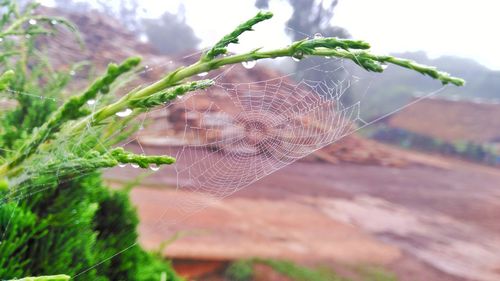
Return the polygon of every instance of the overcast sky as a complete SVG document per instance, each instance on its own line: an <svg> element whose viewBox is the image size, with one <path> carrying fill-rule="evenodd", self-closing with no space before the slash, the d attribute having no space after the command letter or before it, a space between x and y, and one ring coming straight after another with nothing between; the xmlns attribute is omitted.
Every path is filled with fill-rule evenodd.
<svg viewBox="0 0 500 281"><path fill-rule="evenodd" d="M381 53L424 50L432 57L443 55L453 55L471 58L490 68L500 70L500 34L497 29L500 25L500 1L490 0L461 1L454 0L340 0L332 23L346 28L354 38L369 41L374 51ZM242 21L254 15L257 11L253 4L255 0L170 0L166 1L150 0L140 0L142 11L152 17L159 16L165 9L176 13L180 4L184 5L187 21L203 41L201 47L211 44ZM242 38L241 46L233 47L234 52L261 46L272 47L288 44L289 40L283 31L284 24L291 15L292 10L286 0L273 0L269 9L276 15L270 22L259 25L253 35Z"/></svg>

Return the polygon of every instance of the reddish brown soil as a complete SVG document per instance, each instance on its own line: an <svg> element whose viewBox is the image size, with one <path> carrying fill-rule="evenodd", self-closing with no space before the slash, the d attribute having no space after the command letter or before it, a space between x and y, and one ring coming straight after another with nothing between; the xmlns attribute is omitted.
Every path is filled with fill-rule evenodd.
<svg viewBox="0 0 500 281"><path fill-rule="evenodd" d="M214 202L207 194L196 194L164 188L172 175L167 171L156 173L144 181L150 188L137 188L132 193L133 200L138 206L141 219L140 233L142 243L149 248L153 248L176 233L183 232L180 239L167 248L166 255L173 258L224 260L260 256L348 266L371 264L383 266L397 273L401 280L425 281L440 280L500 280L500 221L497 216L500 212L500 171L492 168L414 153L400 152L411 163L401 168L350 164L333 165L323 163L297 162L259 181L227 198ZM108 177L122 177L136 173L133 169L113 170ZM189 216L179 221L181 206L193 206L201 203L203 207L186 210Z"/></svg>

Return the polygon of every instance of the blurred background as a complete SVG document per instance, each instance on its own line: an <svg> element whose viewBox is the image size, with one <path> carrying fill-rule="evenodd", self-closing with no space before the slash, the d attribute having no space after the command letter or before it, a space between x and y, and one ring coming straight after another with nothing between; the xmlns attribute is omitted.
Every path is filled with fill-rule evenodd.
<svg viewBox="0 0 500 281"><path fill-rule="evenodd" d="M253 271L253 280L287 280L271 262L248 266L248 259L257 258L291 262L285 266L304 266L331 276L330 280L500 280L500 93L500 41L493 28L500 25L499 4L494 1L463 1L329 0L153 1L124 0L100 1L42 0L44 14L66 16L78 26L85 42L83 50L70 36L63 33L51 39L49 50L55 64L87 60L99 69L133 55L143 56L147 69L137 77L141 83L148 83L181 65L195 61L201 53L234 27L260 10L271 10L276 16L241 38L241 43L230 47L230 52L239 53L260 47L276 48L307 37L322 36L362 39L372 44L374 53L395 55L436 67L468 81L465 87L442 86L437 82L404 69L391 66L382 74L368 73L343 60L310 58L298 62L291 59L280 59L259 63L251 69L239 66L216 73L222 86L276 80L287 85L320 85L341 93L338 97L344 108L357 107L351 121L354 128L337 141L240 189L229 186L219 194L178 189L178 176L173 168L164 168L158 173L142 175L131 167L109 170L105 176L111 185L120 186L137 176L141 179L131 196L139 211L141 244L151 249L174 237L164 250L165 258L172 259L177 270L191 280L235 280L247 270ZM186 123L204 125L203 116L186 114L186 102L181 102L145 116L147 125L127 146L150 153L163 153L186 146L190 141L179 137ZM196 113L207 112L215 91L197 100ZM217 110L229 113L235 104L219 101ZM265 95L284 94L267 88L259 91Z"/></svg>

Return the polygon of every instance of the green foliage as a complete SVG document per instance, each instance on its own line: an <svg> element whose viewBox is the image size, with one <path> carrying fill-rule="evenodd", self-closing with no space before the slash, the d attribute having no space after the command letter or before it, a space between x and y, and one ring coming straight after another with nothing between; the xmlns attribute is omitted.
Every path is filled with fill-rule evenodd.
<svg viewBox="0 0 500 281"><path fill-rule="evenodd" d="M334 273L324 269L312 269L298 265L290 261L277 260L269 259L257 259L256 262L266 265L270 267L274 270L286 276L295 281L349 281L340 277L339 277Z"/></svg>
<svg viewBox="0 0 500 281"><path fill-rule="evenodd" d="M137 155L126 151L122 148L116 148L111 151L109 155L121 163L134 163L138 165L142 168L148 168L151 164L162 165L167 164L171 164L175 163L175 158L168 156L151 156Z"/></svg>
<svg viewBox="0 0 500 281"><path fill-rule="evenodd" d="M9 70L5 72L0 76L0 91L3 91L7 89L10 85L12 81L15 77L15 73L13 70Z"/></svg>
<svg viewBox="0 0 500 281"><path fill-rule="evenodd" d="M189 92L208 88L214 84L214 81L210 80L203 80L199 81L190 82L176 86L150 96L150 97L134 100L131 101L131 106L134 108L152 108L166 103Z"/></svg>
<svg viewBox="0 0 500 281"><path fill-rule="evenodd" d="M1 232L0 257L0 276L3 278L12 278L29 274L25 269L30 266L32 261L26 258L29 251L29 241L47 233L47 220L39 221L36 216L29 210L24 209L19 206L17 202L2 203L0 209L0 228Z"/></svg>
<svg viewBox="0 0 500 281"><path fill-rule="evenodd" d="M4 204L0 209L0 225L6 234L0 245L2 265L0 271L0 276L13 277L27 274L31 275L50 274L61 272L86 280L159 280L162 272L166 273L170 280L179 280L168 263L164 262L159 256L154 256L146 252L137 245L137 229L138 220L136 212L131 204L127 193L119 191L111 191L100 181L100 174L96 173L79 179L56 185L32 196L29 201L17 206L15 202Z"/></svg>
<svg viewBox="0 0 500 281"><path fill-rule="evenodd" d="M366 281L397 281L396 276L380 268L372 266L362 267L357 270L356 279L347 278L339 275L327 267L323 267L311 268L300 265L291 261L271 259L264 259L257 258L253 259L235 261L226 269L225 274L226 278L230 281L252 281L254 277L254 266L257 264L265 265L284 276L285 276L294 281L351 281L355 280Z"/></svg>
<svg viewBox="0 0 500 281"><path fill-rule="evenodd" d="M249 281L253 280L254 272L254 268L253 270L254 263L250 260L240 260L232 263L230 265L226 270L225 273L226 278L230 281Z"/></svg>
<svg viewBox="0 0 500 281"><path fill-rule="evenodd" d="M202 58L203 61L207 61L211 60L220 55L226 54L228 45L233 44L237 44L239 41L238 37L243 33L252 30L253 26L260 22L264 21L271 18L273 14L269 12L259 12L256 16L241 24L230 33L223 37L220 41L215 44L213 48L208 51Z"/></svg>
<svg viewBox="0 0 500 281"><path fill-rule="evenodd" d="M0 115L0 161L9 173L2 174L0 178L0 278L9 279L24 276L40 276L24 278L20 280L68 280L69 276L85 280L158 280L165 273L169 280L179 280L169 263L157 256L147 253L137 245L137 215L126 193L113 192L102 183L98 168L115 166L121 161L136 162L146 167L150 162L159 165L174 162L171 157L137 156L118 148L109 152L99 146L95 135L72 138L64 128L71 122L89 114L83 107L89 99L108 93L111 86L120 76L136 67L141 60L132 58L119 65L111 64L103 76L95 80L88 89L59 106L58 101L64 98L63 90L72 77L68 73L53 70L35 47L34 40L42 32L34 33L28 19L51 21L60 19L44 18L30 13L34 6L28 6L27 14L17 12L15 2L3 1L3 5L9 10L9 18L4 15L2 24L8 30L16 30L17 37L12 33L0 43L1 51L10 55L2 57L2 68L16 70L5 72L0 78L0 89L9 93L9 97L16 101L16 107ZM81 148L75 145L77 140L81 141ZM43 276L63 273L68 275ZM30 159L29 165L23 161ZM28 195L30 200L23 200ZM17 49L21 52L10 52Z"/></svg>
<svg viewBox="0 0 500 281"><path fill-rule="evenodd" d="M110 64L105 75L97 80L81 95L72 97L54 112L51 115L49 119L45 122L43 124L21 148L18 154L8 165L11 167L15 166L30 156L41 143L54 137L54 133L58 132L63 124L69 121L88 115L90 112L87 110L81 110L82 106L89 100L94 99L98 93L107 94L112 83L121 75L129 71L138 65L140 62L140 58L129 58L119 66L115 64Z"/></svg>
<svg viewBox="0 0 500 281"><path fill-rule="evenodd" d="M138 235L136 229L138 222L135 208L130 203L129 196L126 191L116 191L106 193L101 199L100 206L95 219L95 230L99 233L97 237L100 259L105 261L100 264L100 273L106 276L111 280L159 280L163 271L168 276L167 280L175 281L180 280L173 272L169 264L164 262L161 256L153 255L147 253L137 245L137 241ZM119 228L115 223L120 222Z"/></svg>
<svg viewBox="0 0 500 281"><path fill-rule="evenodd" d="M349 59L366 70L374 72L383 72L385 64L389 63L403 67L433 78L442 82L443 85L451 83L457 86L462 86L466 83L463 79L450 76L450 74L445 72L439 71L434 67L419 64L411 60L398 58L391 56L375 55L365 51L335 50L335 56Z"/></svg>
<svg viewBox="0 0 500 281"><path fill-rule="evenodd" d="M21 12L15 1L3 0L0 4L2 8L2 15L0 21L0 38L24 36L28 36L47 35L54 34L55 30L51 27L55 24L61 24L75 33L77 30L74 25L62 18L54 17L49 17L38 15L33 15L33 13L40 4L36 3L29 3Z"/></svg>

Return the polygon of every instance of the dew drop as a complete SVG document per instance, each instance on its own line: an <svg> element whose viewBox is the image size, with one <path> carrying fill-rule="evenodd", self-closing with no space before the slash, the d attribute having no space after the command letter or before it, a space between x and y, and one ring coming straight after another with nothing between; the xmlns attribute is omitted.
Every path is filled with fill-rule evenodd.
<svg viewBox="0 0 500 281"><path fill-rule="evenodd" d="M304 56L304 53L301 51L299 51L295 53L294 54L292 57L293 60L297 62L301 60Z"/></svg>
<svg viewBox="0 0 500 281"><path fill-rule="evenodd" d="M121 168L126 167L126 163L119 163L118 166L121 167Z"/></svg>
<svg viewBox="0 0 500 281"><path fill-rule="evenodd" d="M242 62L243 67L247 69L249 69L253 68L256 64L257 62L254 60L250 60L252 61L248 61Z"/></svg>
<svg viewBox="0 0 500 281"><path fill-rule="evenodd" d="M314 39L318 39L323 38L323 35L320 33L315 33L314 35Z"/></svg>
<svg viewBox="0 0 500 281"><path fill-rule="evenodd" d="M382 62L381 66L383 70L387 69L388 65L389 64L383 63Z"/></svg>
<svg viewBox="0 0 500 281"><path fill-rule="evenodd" d="M29 22L30 25L36 25L37 24L37 20L35 19L30 19Z"/></svg>
<svg viewBox="0 0 500 281"><path fill-rule="evenodd" d="M92 99L91 99L87 101L87 104L90 105L94 105L96 102L96 100Z"/></svg>
<svg viewBox="0 0 500 281"><path fill-rule="evenodd" d="M151 164L149 168L153 171L157 171L161 168L157 165L155 164L152 165Z"/></svg>
<svg viewBox="0 0 500 281"><path fill-rule="evenodd" d="M132 112L132 110L128 108L124 110L116 113L116 116L121 117L125 117L129 116Z"/></svg>
<svg viewBox="0 0 500 281"><path fill-rule="evenodd" d="M131 167L135 168L139 168L139 165L135 163L133 163L132 162Z"/></svg>
<svg viewBox="0 0 500 281"><path fill-rule="evenodd" d="M58 23L58 21L56 20L51 20L50 24L51 23L53 25L57 25Z"/></svg>
<svg viewBox="0 0 500 281"><path fill-rule="evenodd" d="M72 70L73 71L71 71L68 73L72 76L76 75L76 72Z"/></svg>
<svg viewBox="0 0 500 281"><path fill-rule="evenodd" d="M207 75L209 73L207 72L203 72L198 74L199 77L203 77Z"/></svg>

